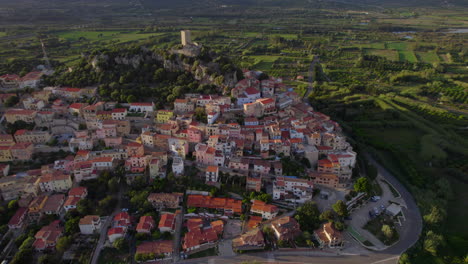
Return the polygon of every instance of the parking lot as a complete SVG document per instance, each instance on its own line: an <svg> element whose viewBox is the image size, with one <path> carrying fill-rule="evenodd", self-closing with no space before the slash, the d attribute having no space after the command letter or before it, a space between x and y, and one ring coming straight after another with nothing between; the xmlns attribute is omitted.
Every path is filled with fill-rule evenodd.
<svg viewBox="0 0 468 264"><path fill-rule="evenodd" d="M328 209L332 209L332 205L338 200L342 200L345 201L345 195L346 195L345 191L338 190L332 189L325 187L320 186L320 193L313 198L313 199L317 204L320 211L323 211ZM323 196L327 196L326 198Z"/></svg>
<svg viewBox="0 0 468 264"><path fill-rule="evenodd" d="M223 238L226 239L232 238L241 234L242 228L242 221L240 220L235 220L229 219L226 224L224 230Z"/></svg>
<svg viewBox="0 0 468 264"><path fill-rule="evenodd" d="M380 250L384 249L387 247L371 233L363 228L367 223L371 219L385 212L385 210L390 203L390 201L404 204L401 198L396 198L394 196L389 188L389 186L381 181L380 175L377 180L382 189L382 194L377 201L370 200L365 202L360 208L354 210L351 214L352 218L349 223L355 231L356 231L367 240L375 246L375 249ZM403 222L403 228L397 228L398 232L404 231L405 227Z"/></svg>

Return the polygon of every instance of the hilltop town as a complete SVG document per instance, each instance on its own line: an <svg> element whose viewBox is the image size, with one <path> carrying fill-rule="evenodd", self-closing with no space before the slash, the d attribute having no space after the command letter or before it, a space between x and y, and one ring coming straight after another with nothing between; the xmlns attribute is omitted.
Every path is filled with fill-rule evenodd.
<svg viewBox="0 0 468 264"><path fill-rule="evenodd" d="M48 72L32 72L23 77L12 74L0 76L2 122L0 140L0 194L5 203L3 218L7 224L2 227L2 258L48 260L54 263L55 258L82 263L121 263L156 261L165 263L206 256L235 256L243 253L290 248L322 249L333 254L350 247L350 242L364 248L383 249L396 242L403 220L398 196L380 197L382 187L387 195L395 190L389 182L372 184L367 177L377 177L377 171L359 171L358 155L343 133L339 124L326 115L317 111L282 80L254 70L243 70L243 77L225 92L209 94L184 93L167 107L157 109L153 101L123 102L101 100L97 87L78 88L58 86L42 88L41 79ZM198 44L190 42L190 31L183 31L181 55L190 56L199 50ZM371 231L375 219L382 219L386 227ZM353 223L353 214L358 214L358 223ZM15 91L29 90L19 96ZM362 226L370 223L369 232Z"/></svg>

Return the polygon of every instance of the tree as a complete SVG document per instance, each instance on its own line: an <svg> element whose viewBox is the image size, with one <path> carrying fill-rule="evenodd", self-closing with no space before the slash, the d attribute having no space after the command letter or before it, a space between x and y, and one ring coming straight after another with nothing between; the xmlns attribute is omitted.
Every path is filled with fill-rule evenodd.
<svg viewBox="0 0 468 264"><path fill-rule="evenodd" d="M301 206L297 209L297 214L296 212L295 218L299 223L303 231L307 231L312 232L318 227L320 220L319 222L319 218L320 212L319 211L316 203L312 201L307 201Z"/></svg>
<svg viewBox="0 0 468 264"><path fill-rule="evenodd" d="M424 250L428 252L434 256L437 256L439 248L444 244L444 239L442 235L438 235L431 230L427 232L426 237L424 241L423 246Z"/></svg>
<svg viewBox="0 0 468 264"><path fill-rule="evenodd" d="M113 243L114 249L115 247L118 251L122 251L121 252L125 250L127 246L127 244L124 238L117 238Z"/></svg>
<svg viewBox="0 0 468 264"><path fill-rule="evenodd" d="M82 215L86 215L90 214L92 208L91 201L88 199L82 199L78 202L77 207L77 211Z"/></svg>
<svg viewBox="0 0 468 264"><path fill-rule="evenodd" d="M16 96L10 96L10 98L9 96L5 102L5 106L7 107L11 107L15 105L19 102L19 98Z"/></svg>
<svg viewBox="0 0 468 264"><path fill-rule="evenodd" d="M393 237L394 233L392 228L388 225L384 224L381 229L382 233L384 234L387 239L391 239Z"/></svg>
<svg viewBox="0 0 468 264"><path fill-rule="evenodd" d="M128 103L132 103L136 101L137 100L135 96L133 95L128 95L126 99Z"/></svg>
<svg viewBox="0 0 468 264"><path fill-rule="evenodd" d="M107 184L108 186L109 191L112 193L116 193L118 191L119 187L118 179L115 177L114 177L110 179Z"/></svg>
<svg viewBox="0 0 468 264"><path fill-rule="evenodd" d="M73 218L67 220L65 224L65 232L70 235L78 232L79 230L79 226L80 216Z"/></svg>
<svg viewBox="0 0 468 264"><path fill-rule="evenodd" d="M371 189L371 185L368 178L362 177L360 177L356 182L354 185L354 190L357 192L362 192L369 193Z"/></svg>
<svg viewBox="0 0 468 264"><path fill-rule="evenodd" d="M333 212L334 211L329 210L325 210L327 211L322 212L319 217L320 221L329 221L333 220L335 216Z"/></svg>
<svg viewBox="0 0 468 264"><path fill-rule="evenodd" d="M337 230L342 231L344 230L345 226L343 223L344 222L337 221L335 223L334 221L334 226Z"/></svg>
<svg viewBox="0 0 468 264"><path fill-rule="evenodd" d="M432 225L436 225L442 222L444 219L446 215L446 211L438 206L433 205L429 214L423 216L425 222Z"/></svg>
<svg viewBox="0 0 468 264"><path fill-rule="evenodd" d="M72 242L72 238L69 236L64 236L58 239L56 246L57 251L61 252L62 253L66 251L71 244Z"/></svg>
<svg viewBox="0 0 468 264"><path fill-rule="evenodd" d="M344 217L348 216L348 212L346 204L341 200L339 200L334 204L332 206L333 210L339 215L337 216Z"/></svg>

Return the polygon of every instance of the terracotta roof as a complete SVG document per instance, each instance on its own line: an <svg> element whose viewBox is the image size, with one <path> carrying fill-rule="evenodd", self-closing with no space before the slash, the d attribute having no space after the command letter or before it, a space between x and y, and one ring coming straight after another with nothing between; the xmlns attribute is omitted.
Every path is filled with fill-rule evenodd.
<svg viewBox="0 0 468 264"><path fill-rule="evenodd" d="M20 224L20 219L27 213L28 209L29 208L21 207L17 209L17 210L8 223L8 225L16 225Z"/></svg>
<svg viewBox="0 0 468 264"><path fill-rule="evenodd" d="M94 223L92 222L96 222L98 221L100 217L97 215L88 215L84 216L84 217L80 219L79 224L80 225L90 225Z"/></svg>
<svg viewBox="0 0 468 264"><path fill-rule="evenodd" d="M218 166L207 166L206 172L218 172L219 170Z"/></svg>
<svg viewBox="0 0 468 264"><path fill-rule="evenodd" d="M167 213L166 213L161 216L158 226L160 228L169 228L173 230L175 227L175 214Z"/></svg>
<svg viewBox="0 0 468 264"><path fill-rule="evenodd" d="M274 205L270 205L265 203L265 202L257 200L254 200L252 205L251 207L251 211L254 212L264 212L273 213L278 212L278 207Z"/></svg>
<svg viewBox="0 0 468 264"><path fill-rule="evenodd" d="M69 196L78 196L80 197L87 193L87 188L85 187L76 187L71 189L70 189L68 193Z"/></svg>
<svg viewBox="0 0 468 264"><path fill-rule="evenodd" d="M169 240L164 240L160 241L146 241L137 246L136 250L136 254L149 254L151 253L156 255L157 256L163 254L172 254L173 250L173 241Z"/></svg>

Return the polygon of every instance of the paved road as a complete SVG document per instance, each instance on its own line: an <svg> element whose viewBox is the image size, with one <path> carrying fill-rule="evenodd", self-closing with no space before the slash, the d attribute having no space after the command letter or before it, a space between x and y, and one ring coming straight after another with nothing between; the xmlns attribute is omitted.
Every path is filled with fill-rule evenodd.
<svg viewBox="0 0 468 264"><path fill-rule="evenodd" d="M406 208L402 206L403 213L407 219L403 224L407 226L406 232L401 232L399 242L393 246L381 252L383 253L394 254L400 255L417 242L420 236L422 229L422 218L418 207L415 201L412 196L406 188L387 170L378 163L367 153L363 153L366 157L373 165L377 167L379 174L383 176L387 181L393 185L396 190L400 193L402 198L406 204Z"/></svg>
<svg viewBox="0 0 468 264"><path fill-rule="evenodd" d="M104 224L101 224L101 230L99 239L94 251L90 264L96 264L99 258L100 253L102 249L107 238L107 231L111 224L113 219L117 213L118 214L121 210L121 203L123 192L123 185L121 182L118 197L118 202L114 211L111 215L109 215Z"/></svg>
<svg viewBox="0 0 468 264"><path fill-rule="evenodd" d="M173 262L176 263L180 258L181 237L183 223L184 217L184 209L182 205L180 208L180 212L176 217L176 225L174 235L173 246L174 250L173 255Z"/></svg>

